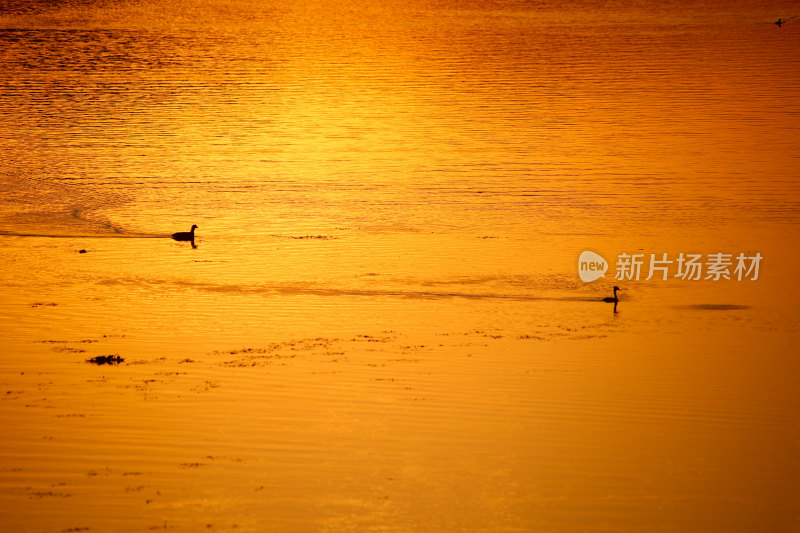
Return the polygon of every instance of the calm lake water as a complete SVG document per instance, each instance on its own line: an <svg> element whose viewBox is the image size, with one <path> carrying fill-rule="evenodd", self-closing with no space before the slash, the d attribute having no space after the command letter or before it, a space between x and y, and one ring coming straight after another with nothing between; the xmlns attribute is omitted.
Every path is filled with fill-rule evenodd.
<svg viewBox="0 0 800 533"><path fill-rule="evenodd" d="M800 17L793 2L523 2L431 1L264 3L245 0L198 0L130 2L11 0L0 7L0 525L2 531L368 531L705 532L800 531L800 332L800 253ZM675 276L679 254L731 254L730 279L684 279ZM588 249L608 261L606 277L586 284L578 276L578 257ZM621 254L644 254L641 276L616 279ZM737 255L762 257L759 272L736 279ZM670 259L668 277L649 276L650 254ZM194 246L168 236L198 225ZM616 284L623 288L618 305L602 302ZM118 365L86 362L110 354L124 359Z"/></svg>

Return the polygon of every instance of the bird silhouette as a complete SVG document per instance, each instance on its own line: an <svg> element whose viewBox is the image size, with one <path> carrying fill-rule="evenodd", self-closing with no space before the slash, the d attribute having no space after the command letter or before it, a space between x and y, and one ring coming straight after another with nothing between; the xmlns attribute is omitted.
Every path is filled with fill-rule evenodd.
<svg viewBox="0 0 800 533"><path fill-rule="evenodd" d="M780 28L782 25L788 23L798 17L796 16L791 16L793 17L785 18L780 18L775 22L773 23L776 25Z"/></svg>
<svg viewBox="0 0 800 533"><path fill-rule="evenodd" d="M602 299L603 302L612 303L617 303L619 300L617 295L617 291L622 291L622 289L617 286L613 287L614 296L612 297L606 297Z"/></svg>
<svg viewBox="0 0 800 533"><path fill-rule="evenodd" d="M177 232L172 234L172 239L179 241L189 241L194 242L194 236L195 229L199 229L197 225L192 225L190 232Z"/></svg>

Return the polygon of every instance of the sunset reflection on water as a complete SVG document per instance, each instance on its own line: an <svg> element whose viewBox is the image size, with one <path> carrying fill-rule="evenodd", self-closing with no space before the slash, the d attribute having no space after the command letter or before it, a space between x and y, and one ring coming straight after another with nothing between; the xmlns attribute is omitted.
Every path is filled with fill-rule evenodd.
<svg viewBox="0 0 800 533"><path fill-rule="evenodd" d="M217 530L222 531L795 531L798 524L797 276L800 60L796 53L800 25L772 23L790 15L750 3L502 3L258 4L242 0L165 2L142 3L11 2L0 14L0 282L5 289L0 307L0 529L11 531ZM616 276L619 255L719 254L763 256L758 279L679 279L671 263L669 279ZM604 278L585 284L578 276L578 258L587 249L610 263ZM193 243L169 239L197 224ZM622 286L617 306L601 300Z"/></svg>

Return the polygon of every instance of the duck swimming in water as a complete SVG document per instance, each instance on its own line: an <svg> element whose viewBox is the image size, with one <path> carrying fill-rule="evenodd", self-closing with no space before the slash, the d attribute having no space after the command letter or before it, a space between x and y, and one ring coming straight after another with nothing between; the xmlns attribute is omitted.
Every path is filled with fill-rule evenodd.
<svg viewBox="0 0 800 533"><path fill-rule="evenodd" d="M617 291L622 291L622 289L617 286L613 287L614 296L612 297L606 297L601 300L604 302L610 303L614 303L616 304L619 300L617 295Z"/></svg>
<svg viewBox="0 0 800 533"><path fill-rule="evenodd" d="M177 241L194 241L194 233L195 229L198 229L198 226L192 225L190 232L177 232L172 234L172 238Z"/></svg>

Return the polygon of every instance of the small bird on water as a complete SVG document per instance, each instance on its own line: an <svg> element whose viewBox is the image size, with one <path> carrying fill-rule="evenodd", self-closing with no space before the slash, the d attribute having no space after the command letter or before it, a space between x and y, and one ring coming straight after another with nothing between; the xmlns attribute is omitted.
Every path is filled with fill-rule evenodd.
<svg viewBox="0 0 800 533"><path fill-rule="evenodd" d="M194 235L195 229L199 229L197 225L192 225L190 232L177 232L172 234L172 238L177 241L194 241Z"/></svg>
<svg viewBox="0 0 800 533"><path fill-rule="evenodd" d="M791 16L793 17L785 18L780 18L775 22L773 23L776 25L780 28L782 25L788 23L798 17L796 16Z"/></svg>
<svg viewBox="0 0 800 533"><path fill-rule="evenodd" d="M617 291L622 291L622 289L617 286L613 287L614 296L612 297L606 297L602 299L603 302L612 303L617 303L619 300L617 295Z"/></svg>

